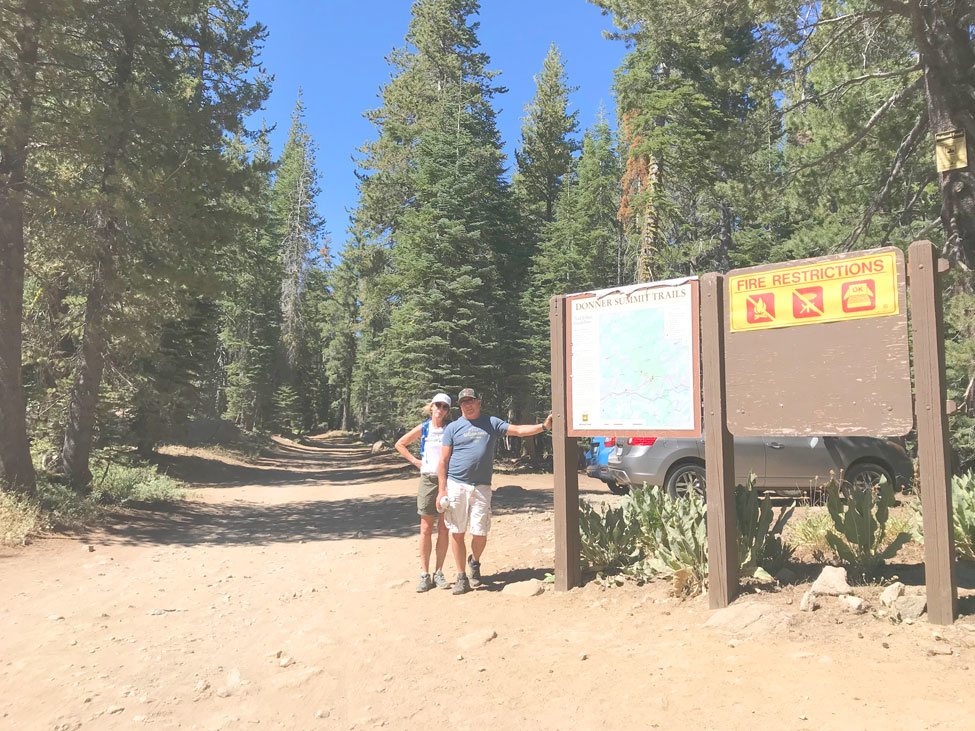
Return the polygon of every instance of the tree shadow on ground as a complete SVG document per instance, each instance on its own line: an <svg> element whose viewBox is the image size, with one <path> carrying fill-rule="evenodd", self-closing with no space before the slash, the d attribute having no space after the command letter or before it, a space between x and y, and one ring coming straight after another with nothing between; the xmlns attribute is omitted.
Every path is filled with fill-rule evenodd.
<svg viewBox="0 0 975 731"><path fill-rule="evenodd" d="M369 498L306 502L271 505L242 502L212 504L185 502L169 505L162 509L157 506L128 510L114 515L115 520L102 528L100 539L112 545L150 544L180 546L211 545L257 545L354 539L393 538L413 535L418 529L415 497L370 496Z"/></svg>
<svg viewBox="0 0 975 731"><path fill-rule="evenodd" d="M274 449L249 465L191 454L156 454L153 460L161 471L170 476L197 486L216 488L252 485L277 486L317 483L337 483L355 485L411 477L415 470L397 455L384 454L374 455L361 445L346 443L340 443L321 448L295 450L287 445L277 444Z"/></svg>

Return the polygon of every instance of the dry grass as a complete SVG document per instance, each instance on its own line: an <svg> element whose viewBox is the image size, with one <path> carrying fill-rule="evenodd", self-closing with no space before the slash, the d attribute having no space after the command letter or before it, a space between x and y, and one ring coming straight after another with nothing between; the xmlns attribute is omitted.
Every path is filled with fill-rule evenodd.
<svg viewBox="0 0 975 731"><path fill-rule="evenodd" d="M41 527L41 514L39 506L34 502L7 492L0 491L0 545L10 546L17 545L24 545L30 535L38 533Z"/></svg>
<svg viewBox="0 0 975 731"><path fill-rule="evenodd" d="M828 533L837 533L826 507L808 507L801 516L793 519L785 530L785 540L802 555L811 557L814 562L822 562L830 558L837 559L835 553L828 543L826 537ZM919 522L915 511L909 506L902 506L891 510L886 526L886 539L885 544L902 532L910 534L912 542L923 543Z"/></svg>

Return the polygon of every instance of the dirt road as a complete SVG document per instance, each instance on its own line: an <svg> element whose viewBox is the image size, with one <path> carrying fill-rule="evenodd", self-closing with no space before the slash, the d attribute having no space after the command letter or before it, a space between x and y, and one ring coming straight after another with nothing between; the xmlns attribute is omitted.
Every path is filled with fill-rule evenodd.
<svg viewBox="0 0 975 731"><path fill-rule="evenodd" d="M505 584L544 576L554 565L550 475L495 475L495 524L483 562L487 586L462 597L440 590L416 595L415 475L393 454L374 457L364 448L336 441L311 440L307 446L281 442L274 456L249 465L191 450L172 450L163 458L168 468L197 487L193 500L167 514L138 509L91 535L41 540L28 548L0 553L0 727L14 729L261 729L330 729L447 727L461 729L881 729L974 728L975 624L969 616L948 629L845 613L830 599L814 614L797 611L804 586L739 598L722 627L710 628L706 597L684 602L669 598L664 584L606 589L593 582L567 593L523 598L501 593ZM587 499L607 497L600 484L580 477Z"/></svg>

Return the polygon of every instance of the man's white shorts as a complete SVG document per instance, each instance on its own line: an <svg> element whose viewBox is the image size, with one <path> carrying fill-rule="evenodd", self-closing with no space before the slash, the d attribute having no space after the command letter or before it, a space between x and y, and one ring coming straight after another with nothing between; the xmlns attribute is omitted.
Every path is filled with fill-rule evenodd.
<svg viewBox="0 0 975 731"><path fill-rule="evenodd" d="M446 490L449 501L449 505L444 514L445 523L450 533L463 533L467 532L477 536L486 536L490 528L492 490L490 485L472 485L447 478Z"/></svg>

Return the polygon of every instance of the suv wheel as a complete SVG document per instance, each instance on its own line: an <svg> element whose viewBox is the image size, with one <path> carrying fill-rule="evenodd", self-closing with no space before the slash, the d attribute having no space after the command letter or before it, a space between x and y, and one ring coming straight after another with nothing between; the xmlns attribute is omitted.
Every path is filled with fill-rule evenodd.
<svg viewBox="0 0 975 731"><path fill-rule="evenodd" d="M703 498L705 494L706 479L704 466L693 463L682 465L672 470L665 481L665 488L670 496L674 498L685 496L694 491Z"/></svg>
<svg viewBox="0 0 975 731"><path fill-rule="evenodd" d="M872 490L878 486L882 478L886 478L889 485L896 490L896 486L892 477L886 469L878 464L871 462L863 462L852 466L844 476L843 482L856 490Z"/></svg>
<svg viewBox="0 0 975 731"><path fill-rule="evenodd" d="M629 493L629 487L625 485L620 485L614 481L607 481L606 484L611 493L618 495L625 495Z"/></svg>

